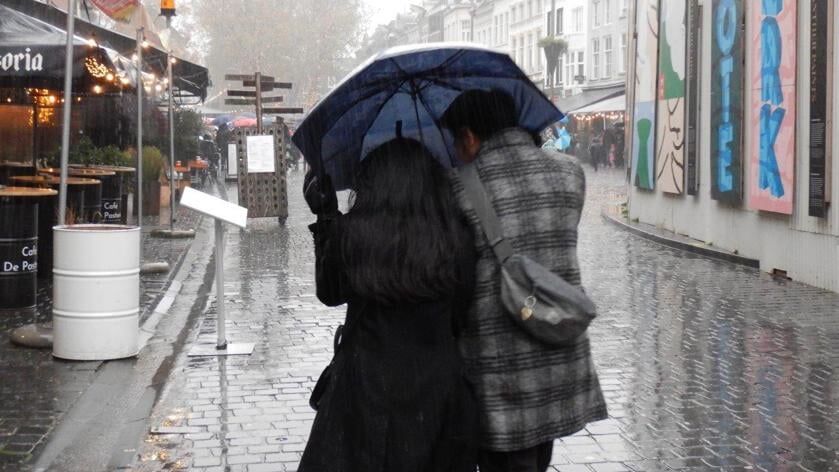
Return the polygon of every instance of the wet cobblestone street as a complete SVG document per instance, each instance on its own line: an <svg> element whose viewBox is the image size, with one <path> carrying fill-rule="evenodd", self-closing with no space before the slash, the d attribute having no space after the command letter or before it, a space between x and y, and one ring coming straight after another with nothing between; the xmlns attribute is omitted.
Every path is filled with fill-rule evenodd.
<svg viewBox="0 0 839 472"><path fill-rule="evenodd" d="M0 416L0 471L19 472L31 469L31 458L41 449L65 414L92 383L103 362L68 362L53 358L51 349L29 349L12 344L8 335L10 330L31 323L47 323L52 320L51 279L38 279L38 304L36 310L19 310L4 312L0 318ZM191 244L191 240L162 240L149 237L149 233L161 222L168 224L168 213L161 217L153 216L144 218L144 261L149 262L167 262L174 268ZM168 273L142 275L141 280L141 323L159 299L170 277ZM201 220L197 215L181 209L177 228L193 228Z"/></svg>
<svg viewBox="0 0 839 472"><path fill-rule="evenodd" d="M839 471L839 436L834 425L839 421L839 296L790 281L777 281L755 270L703 258L642 239L605 222L599 214L603 205L621 201L623 192L622 171L589 172L587 205L580 233L580 254L584 283L602 313L589 329L595 358L611 417L556 443L552 467L563 472L688 470ZM306 401L316 378L331 357L332 333L343 318L343 309L325 309L314 296L311 238L306 226L312 219L299 193L303 173L292 173L289 181L291 215L284 227L274 219L250 220L248 230L227 230L225 298L229 341L257 343L253 356L188 358L189 343L179 356L152 417L151 428L181 427L180 434L149 434L138 451L142 459L134 465L137 471L184 469L203 471L295 471L314 416ZM206 316L194 329L194 342L212 342L215 338L215 303L211 297ZM228 189L235 199L235 186Z"/></svg>

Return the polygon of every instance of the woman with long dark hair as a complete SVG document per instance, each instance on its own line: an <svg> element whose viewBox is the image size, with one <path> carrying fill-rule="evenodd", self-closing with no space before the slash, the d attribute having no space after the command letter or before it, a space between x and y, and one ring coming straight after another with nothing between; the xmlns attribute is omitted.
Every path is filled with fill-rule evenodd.
<svg viewBox="0 0 839 472"><path fill-rule="evenodd" d="M319 221L311 226L315 238L317 297L328 306L348 305L345 324L333 362L317 384L313 399L318 411L298 471L303 472L421 472L474 471L475 406L463 373L456 339L473 290L475 259L471 231L458 209L443 167L416 141L401 138L388 142L371 152L360 165L349 210L344 216L338 212L337 199L327 178L321 185L313 174L307 175L304 193Z"/></svg>

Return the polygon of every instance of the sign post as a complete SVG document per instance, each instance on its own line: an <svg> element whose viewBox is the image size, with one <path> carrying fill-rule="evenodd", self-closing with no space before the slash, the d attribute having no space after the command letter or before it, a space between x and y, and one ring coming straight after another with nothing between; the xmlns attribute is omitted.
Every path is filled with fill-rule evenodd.
<svg viewBox="0 0 839 472"><path fill-rule="evenodd" d="M254 351L255 343L229 343L226 336L225 323L224 290L224 269L223 265L224 249L224 223L232 224L245 229L247 221L247 209L188 187L184 191L181 201L181 206L185 207L214 218L215 222L215 269L217 320L217 337L215 345L209 344L196 344L187 356L191 357L210 356L249 355Z"/></svg>

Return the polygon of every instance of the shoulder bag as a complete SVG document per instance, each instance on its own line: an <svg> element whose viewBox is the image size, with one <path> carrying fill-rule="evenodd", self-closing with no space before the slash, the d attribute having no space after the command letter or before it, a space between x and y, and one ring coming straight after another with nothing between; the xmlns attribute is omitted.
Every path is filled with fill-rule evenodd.
<svg viewBox="0 0 839 472"><path fill-rule="evenodd" d="M503 236L500 222L473 163L460 168L459 173L468 198L477 213L488 241L501 267L501 299L506 311L517 325L531 336L549 345L564 346L571 344L584 333L590 323L596 316L596 307L582 289L569 283L529 257L514 253L512 246Z"/></svg>

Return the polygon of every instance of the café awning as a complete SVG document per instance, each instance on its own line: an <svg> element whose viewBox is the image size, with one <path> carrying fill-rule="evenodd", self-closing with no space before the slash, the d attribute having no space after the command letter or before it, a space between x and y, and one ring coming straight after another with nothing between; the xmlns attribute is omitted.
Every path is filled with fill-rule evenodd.
<svg viewBox="0 0 839 472"><path fill-rule="evenodd" d="M578 94L561 98L556 101L557 106L566 114L576 113L579 110L595 103L621 95L625 94L624 85L606 88L585 90Z"/></svg>
<svg viewBox="0 0 839 472"><path fill-rule="evenodd" d="M28 87L59 88L63 82L66 45L66 32L56 27L13 9L0 5L0 86L11 87L23 86ZM82 38L74 37L74 81L94 81L105 78L109 74L116 74L117 70L107 51L100 47L91 45Z"/></svg>
<svg viewBox="0 0 839 472"><path fill-rule="evenodd" d="M173 77L176 98L190 98L202 101L206 98L207 90L210 84L208 69L179 57L173 68ZM120 54L130 56L136 46L136 38L132 36L127 36L118 32L98 26L77 17L75 26L77 35L86 38L95 37L97 42L119 52ZM0 0L0 6L6 6L42 21L60 29L66 24L66 12L47 4L32 0ZM153 44L150 48L144 52L144 70L153 72L159 78L165 76L167 61L167 52Z"/></svg>
<svg viewBox="0 0 839 472"><path fill-rule="evenodd" d="M579 115L577 114L603 113L626 112L626 98L625 94L621 94L621 95L600 101L573 111L569 114Z"/></svg>

